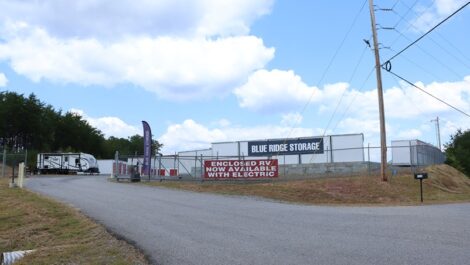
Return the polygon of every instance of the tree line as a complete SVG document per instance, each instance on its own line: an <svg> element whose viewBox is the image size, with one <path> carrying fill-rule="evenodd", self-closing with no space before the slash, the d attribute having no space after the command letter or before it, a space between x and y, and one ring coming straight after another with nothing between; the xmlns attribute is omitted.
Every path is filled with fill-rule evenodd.
<svg viewBox="0 0 470 265"><path fill-rule="evenodd" d="M55 110L52 106L41 101L33 94L27 96L13 92L4 91L0 93L0 148L9 150L7 152L21 152L27 150L32 155L38 152L81 152L93 154L97 158L113 158L116 150L125 155L136 154L143 154L143 137L139 135L135 135L127 138L110 137L106 139L101 131L92 126L77 113L67 112L64 113L60 110ZM162 145L157 141L153 140L153 152L158 152Z"/></svg>
<svg viewBox="0 0 470 265"><path fill-rule="evenodd" d="M28 151L28 161L34 163L37 152L81 152L93 154L97 158L114 158L115 151L119 151L121 155L143 155L143 136L137 135L126 138L110 137L106 139L101 131L93 127L77 113L68 112L64 113L60 110L56 110L50 105L40 101L33 93L27 96L13 92L0 92L0 148L14 153ZM446 151L447 163L470 176L470 130L463 131L459 130L451 137L450 142L446 144ZM152 140L152 152L158 152L162 146L158 141Z"/></svg>
<svg viewBox="0 0 470 265"><path fill-rule="evenodd" d="M470 130L462 131L460 128L453 136L452 134L450 141L445 145L446 149L446 159L447 157L446 163L450 165L464 173L470 178Z"/></svg>

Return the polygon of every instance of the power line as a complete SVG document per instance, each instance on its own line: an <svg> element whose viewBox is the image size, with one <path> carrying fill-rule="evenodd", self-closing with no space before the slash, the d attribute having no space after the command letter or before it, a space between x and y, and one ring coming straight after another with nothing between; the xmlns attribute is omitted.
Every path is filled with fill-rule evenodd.
<svg viewBox="0 0 470 265"><path fill-rule="evenodd" d="M407 5L402 1L400 2L408 8L404 15L402 16L398 14L400 13L395 12L395 14L397 14L400 18L394 26L396 28L405 18L409 13L415 6L417 4L418 0L415 0L415 1L412 5L411 7Z"/></svg>
<svg viewBox="0 0 470 265"><path fill-rule="evenodd" d="M334 111L329 120L326 127L325 128L323 134L324 137L326 133L326 132L338 110L341 103L347 90L346 88L341 95L340 99L337 104ZM363 50L361 54L360 58L353 71L349 80L348 79L348 83L351 83L352 79L353 79L360 64L361 63L366 50L367 50L367 45Z"/></svg>
<svg viewBox="0 0 470 265"><path fill-rule="evenodd" d="M437 46L442 49L442 50L453 58L464 66L470 69L470 66L465 62L460 59L460 58L449 51L436 41L432 38L429 39Z"/></svg>
<svg viewBox="0 0 470 265"><path fill-rule="evenodd" d="M406 61L420 69L425 73L429 75L429 77L431 77L435 79L436 80L440 79L437 75L426 68L422 65L415 62L407 57L407 56L404 55L400 56L406 60ZM399 80L395 78L397 81Z"/></svg>
<svg viewBox="0 0 470 265"><path fill-rule="evenodd" d="M464 66L470 69L470 65L465 62L460 58L448 50L433 38L430 35L430 40L437 46L442 50L453 58ZM446 42L449 46L453 48L458 52L465 58L468 60L468 59L458 48L445 38L438 32L436 32L437 35ZM399 37L403 37L409 41L411 41L411 40L398 30L394 29L399 35ZM414 28L415 30L419 30L417 27L408 21L407 20L408 28ZM429 56L436 60L437 61L430 53L426 52L418 45L419 48ZM454 70L448 68L446 64L444 64L438 61L440 64L447 68L450 72ZM405 17L411 9L411 7L409 7L405 4L403 4L409 8L406 14L405 13ZM400 21L404 19L404 17L397 13L397 15L401 17L402 18ZM394 41L392 44L393 45Z"/></svg>
<svg viewBox="0 0 470 265"><path fill-rule="evenodd" d="M414 1L413 5L409 6L404 2L406 1L401 1L402 5L408 8L404 15L399 14L401 13L393 12L401 18L394 27L396 28L399 23L404 20L410 11L413 11L417 17L419 17L426 13L434 5L435 1L434 0L424 9L419 13L414 10L415 5L417 4L418 0ZM450 55L455 58L453 59L459 60L463 64L468 67L466 63L461 60L465 59L470 62L470 59L459 49L446 38L442 36L439 32L434 33L440 37L442 41L447 42L445 43L459 53L460 57L454 55ZM403 34L397 30L399 34L391 43L390 46L393 46L401 37L405 37L407 40L412 41ZM414 24L409 21L406 21L408 25L405 30L408 30L413 27L416 31L420 30ZM446 52L450 54L450 52L445 50L441 45L439 45L437 41L430 37L431 40L442 49L446 51ZM462 57L462 59L459 58Z"/></svg>
<svg viewBox="0 0 470 265"><path fill-rule="evenodd" d="M342 114L340 118L335 125L332 130L333 132L337 128L339 124L349 110L352 105L356 99L359 94L360 93L356 93ZM372 67L369 73L357 91L360 92L361 92L367 82L370 78L375 69L375 65L374 67Z"/></svg>
<svg viewBox="0 0 470 265"><path fill-rule="evenodd" d="M353 21L347 32L343 38L340 44L336 50L333 56L329 62L318 83L317 82L317 87L319 87L329 70L332 64L336 58L340 50L343 46L352 29L356 23L358 18L360 14L364 8L367 1L368 0L365 0L362 5L360 9L353 20ZM303 113L310 103L313 97L314 93L315 92L312 92L308 100L301 113Z"/></svg>
<svg viewBox="0 0 470 265"><path fill-rule="evenodd" d="M362 3L361 7L355 16L352 23L351 23L349 28L342 40L340 44L337 48L334 54L330 60L321 77L317 84L317 87L320 87L320 85L325 77L338 54L352 30L356 23L358 19L368 0L364 0L363 5ZM300 113L300 115L304 113L311 102L313 98L314 94L314 92L312 92L308 100L303 107ZM292 128L287 135L285 139L287 142L287 140L293 132L295 128Z"/></svg>
<svg viewBox="0 0 470 265"><path fill-rule="evenodd" d="M406 98L407 98L414 108L416 108L419 112L424 113L426 112L422 109L421 109L420 105L415 102L414 101L411 96L408 95L405 89L402 84L396 76L392 76L394 80L395 80L398 85L398 86L403 93Z"/></svg>
<svg viewBox="0 0 470 265"><path fill-rule="evenodd" d="M436 62L446 69L450 72L454 74L455 76L460 78L461 76L461 75L451 68L445 63L438 59L432 54L424 49L419 45L416 46L419 48L420 52L421 51L426 55L431 58ZM403 35L401 32L397 31L397 32L405 38L409 40L409 38ZM389 60L384 63L385 64L390 62L390 60Z"/></svg>
<svg viewBox="0 0 470 265"><path fill-rule="evenodd" d="M466 116L470 117L470 114L467 113L462 110L461 110L454 106L437 97L428 92L412 83L412 82L399 75L384 67L381 67L391 74L402 80L412 86L418 89L424 93L428 95L441 102Z"/></svg>
<svg viewBox="0 0 470 265"><path fill-rule="evenodd" d="M386 61L390 61L392 60L409 48L415 44L438 27L452 17L463 9L468 5L470 4L470 1L469 1L443 20L440 22L417 39L411 43L403 49Z"/></svg>
<svg viewBox="0 0 470 265"><path fill-rule="evenodd" d="M439 31L437 35L442 39L440 40L443 40L445 42L456 51L457 51L462 58L470 62L470 58L466 55L458 48L451 42L441 34L439 34Z"/></svg>
<svg viewBox="0 0 470 265"><path fill-rule="evenodd" d="M394 28L398 28L397 27L406 17L411 10L415 13L418 17L424 14L430 10L433 6L435 2L435 0L432 1L427 7L422 10L419 14L413 10L413 9L417 3L418 1L416 0L411 7L405 4L404 1L401 1L401 2L404 6L408 8L405 14L405 15L402 16L398 13L396 12L394 13L400 17L400 19L394 26ZM399 34L390 44L390 46L393 46L400 38L404 36L403 34ZM408 26L405 30L407 31L408 30L413 26L410 22L407 22Z"/></svg>
<svg viewBox="0 0 470 265"><path fill-rule="evenodd" d="M333 119L337 112L347 90L346 88L341 95L340 99L337 104L334 111L329 120L326 127L324 128L321 140L322 142L330 125L333 120ZM356 73L368 47L371 45L367 42L369 41L364 40L369 46L365 46L355 67L347 83L351 83L356 74ZM333 132L336 129L339 123L351 106L353 102L357 96L357 94L355 94L352 100L346 109L341 116L341 117L336 124L332 130ZM362 84L359 89L360 92L370 77L375 67L373 67L367 77ZM310 164L314 160L315 156L310 157Z"/></svg>

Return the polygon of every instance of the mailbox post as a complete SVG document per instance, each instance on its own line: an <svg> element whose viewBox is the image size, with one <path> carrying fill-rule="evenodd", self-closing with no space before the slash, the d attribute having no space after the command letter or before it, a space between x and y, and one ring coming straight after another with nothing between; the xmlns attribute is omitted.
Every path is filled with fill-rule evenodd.
<svg viewBox="0 0 470 265"><path fill-rule="evenodd" d="M421 204L423 201L423 188L422 183L423 179L427 179L428 178L428 174L426 173L415 173L414 176L414 178L420 181L420 192Z"/></svg>

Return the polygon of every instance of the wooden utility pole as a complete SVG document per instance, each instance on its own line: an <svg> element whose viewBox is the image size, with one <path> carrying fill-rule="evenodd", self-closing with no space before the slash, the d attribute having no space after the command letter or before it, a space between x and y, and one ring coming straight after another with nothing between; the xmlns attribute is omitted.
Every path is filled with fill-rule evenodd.
<svg viewBox="0 0 470 265"><path fill-rule="evenodd" d="M375 12L374 7L373 0L369 0L369 7L370 11L371 23L373 38L373 44L375 55L376 71L377 83L378 101L379 105L380 125L381 154L381 176L383 181L387 181L386 171L387 165L387 154L386 137L385 124L384 109L383 94L381 72L381 66L379 52L377 37L375 17Z"/></svg>

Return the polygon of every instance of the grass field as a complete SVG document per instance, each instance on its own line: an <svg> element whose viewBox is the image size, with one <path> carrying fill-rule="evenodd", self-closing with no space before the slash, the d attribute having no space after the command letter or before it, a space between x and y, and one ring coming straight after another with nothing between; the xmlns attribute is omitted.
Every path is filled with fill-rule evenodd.
<svg viewBox="0 0 470 265"><path fill-rule="evenodd" d="M12 189L8 188L8 179L0 178L0 252L6 252L20 250L37 250L21 259L17 264L108 264L148 264L143 254L127 243L112 236L104 228L73 209L49 199L19 188Z"/></svg>
<svg viewBox="0 0 470 265"><path fill-rule="evenodd" d="M411 205L420 203L419 181L414 179L410 173L391 177L390 182L382 182L379 177L346 177L285 181L278 181L262 183L232 182L192 182L184 181L150 182L145 184L163 187L187 190L198 192L207 192L221 194L249 196L257 196L277 200L296 203L309 204L366 205ZM470 179L458 171L446 165L430 166L426 170L429 174L429 179L423 181L424 203L470 202Z"/></svg>

